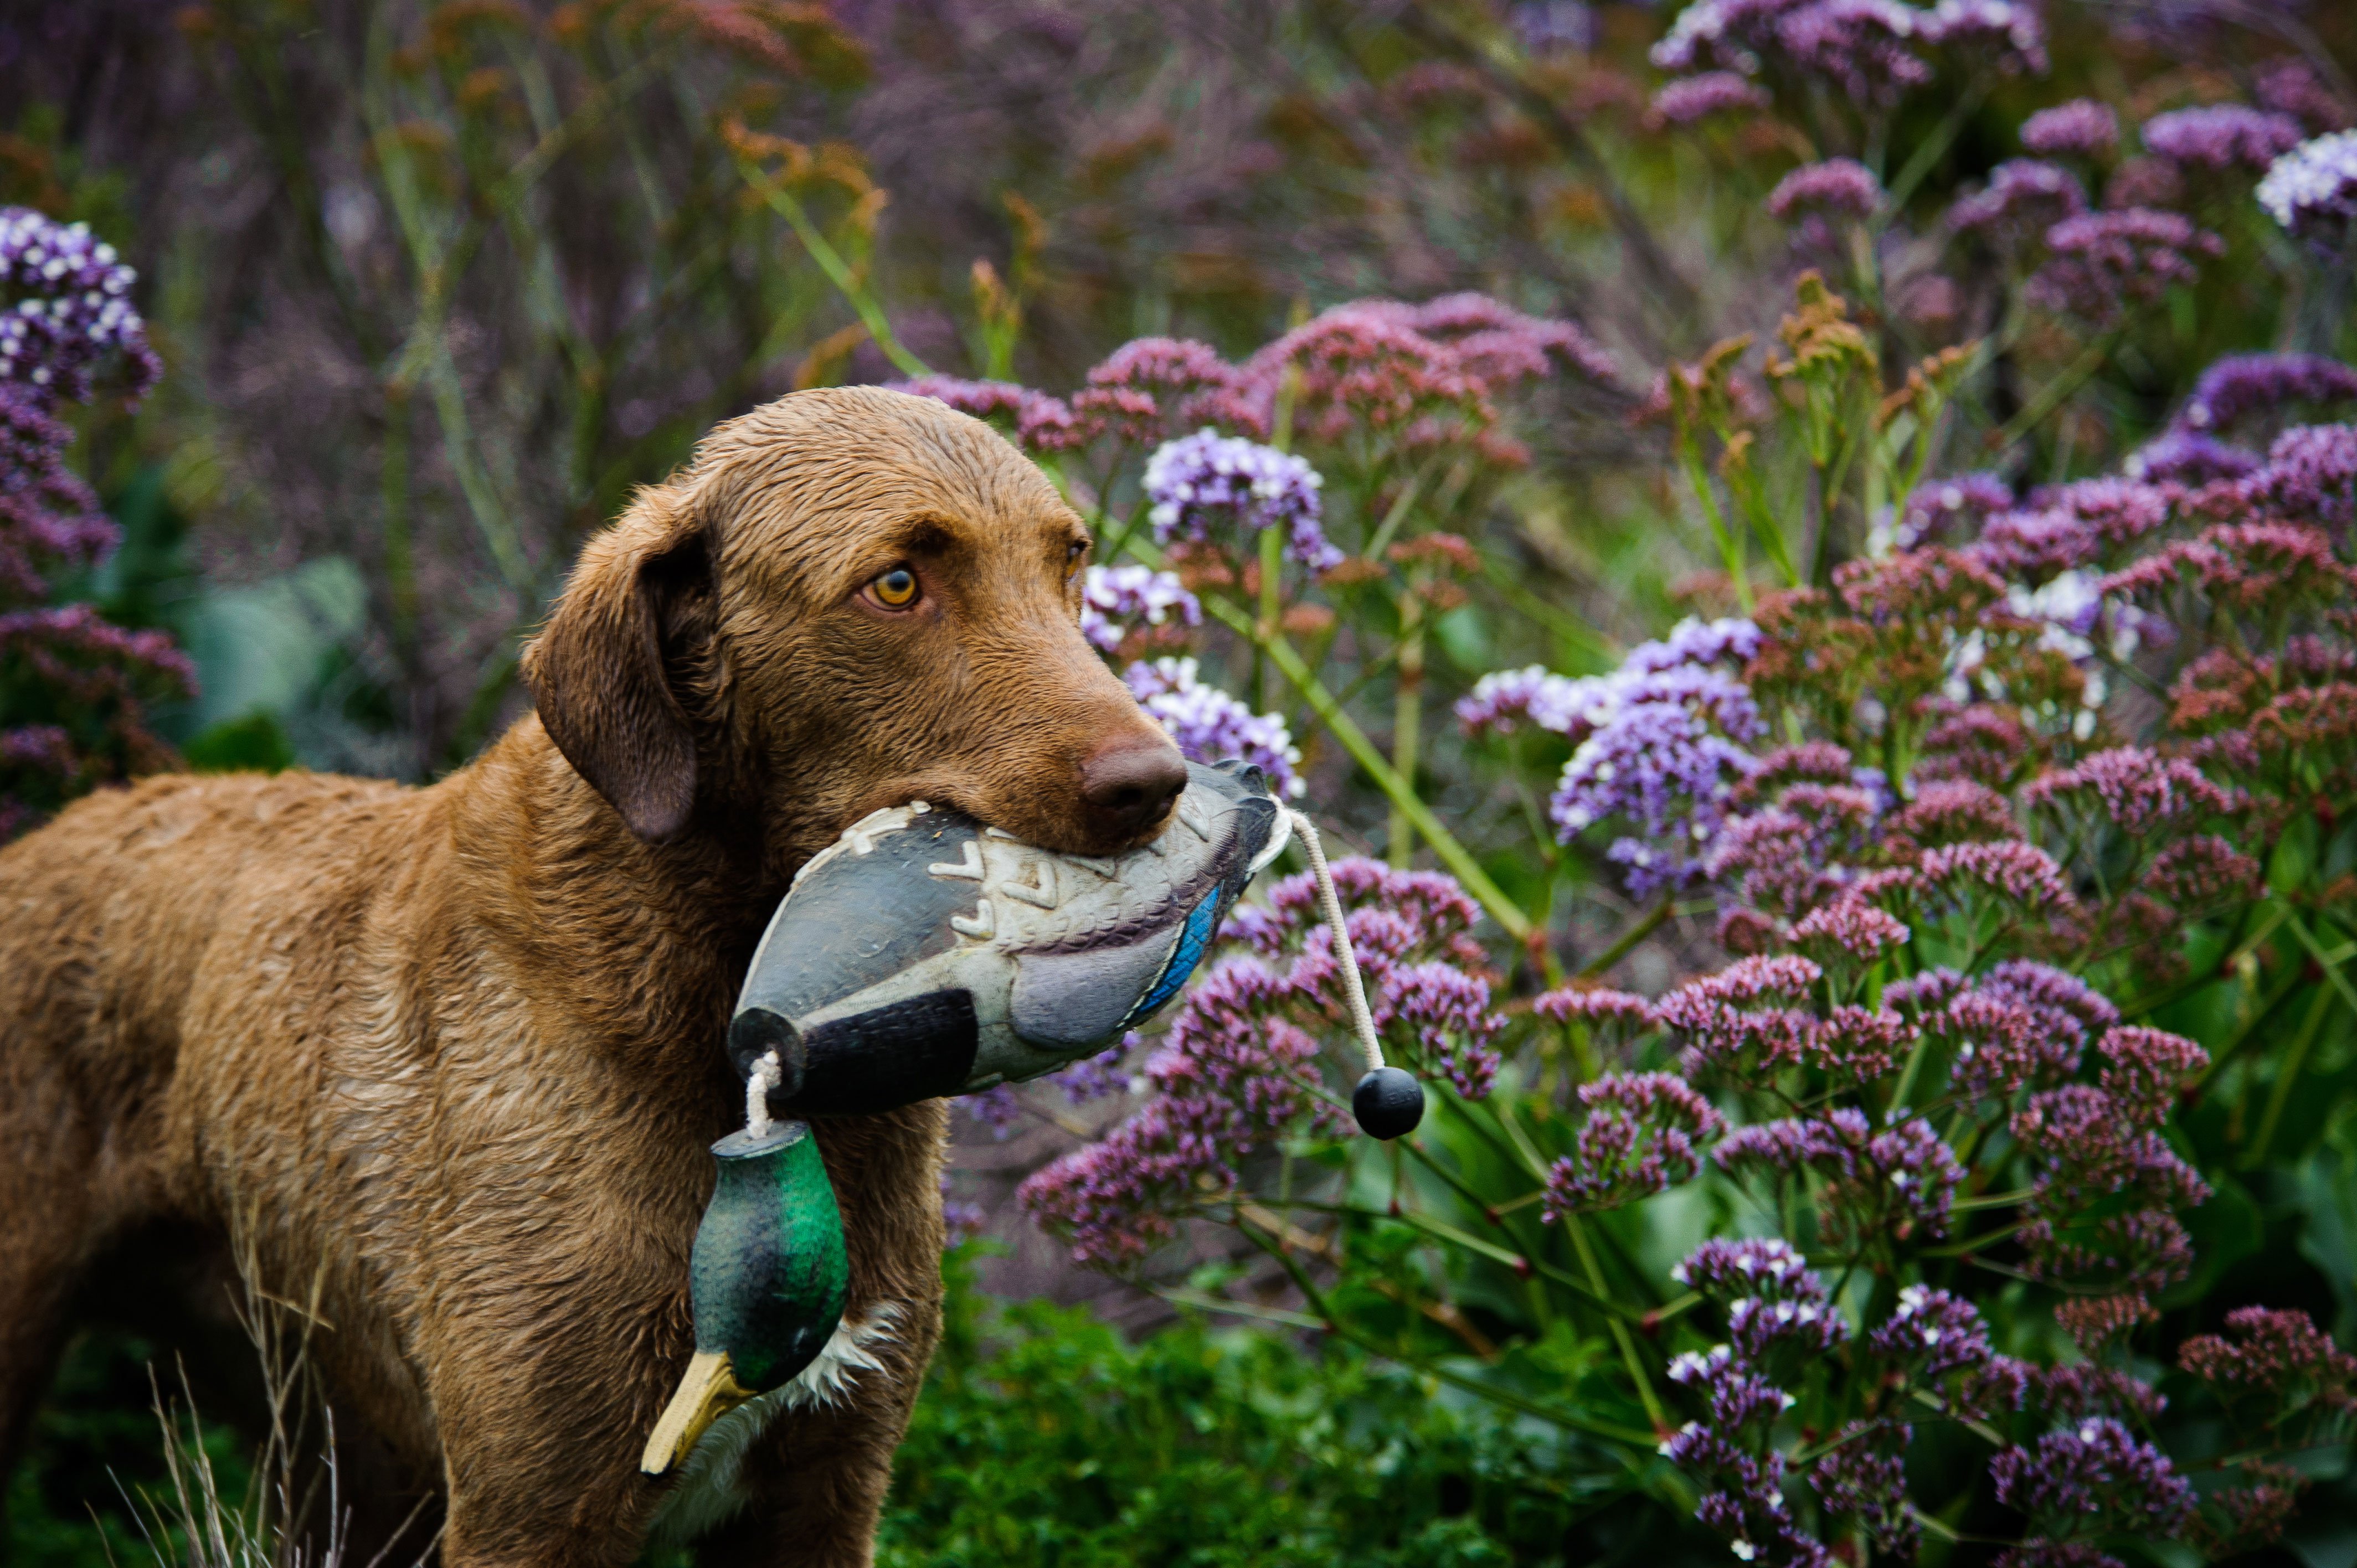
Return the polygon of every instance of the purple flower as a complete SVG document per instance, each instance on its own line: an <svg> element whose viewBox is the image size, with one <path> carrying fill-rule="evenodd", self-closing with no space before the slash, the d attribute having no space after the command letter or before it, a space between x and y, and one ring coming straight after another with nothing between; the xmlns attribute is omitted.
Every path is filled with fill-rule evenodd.
<svg viewBox="0 0 2357 1568"><path fill-rule="evenodd" d="M2320 355L2296 353L2255 353L2222 357L2202 372L2178 419L2194 430L2224 430L2250 413L2272 410L2286 403L2339 402L2357 397L2357 369Z"/></svg>
<svg viewBox="0 0 2357 1568"><path fill-rule="evenodd" d="M1846 1431L1836 1445L1819 1458L1809 1477L1828 1516L1853 1520L1872 1534L1878 1549L1902 1562L1914 1558L1921 1531L1909 1505L1903 1452L1912 1434L1905 1425L1860 1423Z"/></svg>
<svg viewBox="0 0 2357 1568"><path fill-rule="evenodd" d="M1010 382L963 379L941 374L928 374L885 384L884 389L931 399L975 417L1006 424L1024 445L1036 450L1056 450L1071 444L1073 413L1061 400Z"/></svg>
<svg viewBox="0 0 2357 1568"><path fill-rule="evenodd" d="M1918 867L1924 884L1970 894L1992 893L2002 899L2028 909L2067 913L2076 910L2076 902L2058 865L2042 850L2018 841L1948 845L1927 853Z"/></svg>
<svg viewBox="0 0 2357 1568"><path fill-rule="evenodd" d="M1771 1422L1794 1402L1789 1394L1760 1379L1737 1359L1733 1346L1722 1344L1706 1352L1684 1351L1672 1358L1666 1370L1672 1383L1697 1393L1706 1403L1712 1424L1722 1432L1734 1432Z"/></svg>
<svg viewBox="0 0 2357 1568"><path fill-rule="evenodd" d="M2228 1399L2255 1392L2276 1396L2301 1388L2324 1407L2346 1413L2357 1409L2357 1358L2340 1348L2304 1312L2246 1305L2226 1314L2224 1336L2203 1335L2188 1339L2179 1348L2179 1365L2210 1383Z"/></svg>
<svg viewBox="0 0 2357 1568"><path fill-rule="evenodd" d="M2055 223L2085 211L2087 205L2086 192L2074 174L2059 165L2034 159L2011 159L1996 166L1983 190L1953 202L1944 220L1951 232L1961 234L1982 233L2007 247L2018 247L2050 230Z"/></svg>
<svg viewBox="0 0 2357 1568"><path fill-rule="evenodd" d="M1979 1312L1971 1303L1943 1290L1914 1284L1902 1289L1891 1316L1869 1336L1868 1346L1875 1354L1903 1366L1913 1379L1941 1380L1957 1372L1975 1370L1989 1362L1993 1349Z"/></svg>
<svg viewBox="0 0 2357 1568"><path fill-rule="evenodd" d="M2093 754L2072 768L2051 771L2031 784L2022 796L2025 803L2037 808L2075 796L2094 804L2125 834L2139 839L2164 827L2183 827L2201 818L2232 813L2238 801L2184 759L2161 757L2145 748L2128 746Z"/></svg>
<svg viewBox="0 0 2357 1568"><path fill-rule="evenodd" d="M1241 384L1242 374L1202 342L1152 337L1126 342L1087 373L1086 385L1070 399L1077 440L1083 442L1109 434L1123 441L1139 445L1160 440L1172 423L1217 417L1223 400L1233 395Z"/></svg>
<svg viewBox="0 0 2357 1568"><path fill-rule="evenodd" d="M2289 116L2255 110L2241 104L2221 104L2164 113L2145 123L2140 133L2148 150L2178 165L2219 172L2240 166L2260 171L2300 143L2301 129Z"/></svg>
<svg viewBox="0 0 2357 1568"><path fill-rule="evenodd" d="M2183 1528L2194 1509L2194 1491L2157 1447L2140 1442L2117 1421L2093 1417L2071 1429L2048 1434L2032 1448L2008 1447L1991 1459L1989 1472L2000 1504L2071 1531L2096 1526L2119 1529L2150 1540L2173 1539Z"/></svg>
<svg viewBox="0 0 2357 1568"><path fill-rule="evenodd" d="M1623 672L1652 673L1687 666L1746 661L1756 655L1763 640L1758 627L1749 620L1728 617L1708 621L1690 616L1680 621L1663 639L1637 644L1623 660Z"/></svg>
<svg viewBox="0 0 2357 1568"><path fill-rule="evenodd" d="M1717 113L1731 111L1756 111L1767 108L1770 101L1768 91L1734 71L1711 71L1667 83L1654 95L1651 106L1652 116L1659 123L1676 125L1691 124Z"/></svg>
<svg viewBox="0 0 2357 1568"><path fill-rule="evenodd" d="M1340 562L1342 553L1326 542L1319 526L1321 478L1306 460L1242 438L1222 436L1209 428L1161 446L1148 460L1143 480L1157 539L1166 542L1178 532L1197 540L1211 540L1220 530L1224 542L1239 546L1245 536L1274 526L1286 530L1287 553L1315 571Z"/></svg>
<svg viewBox="0 0 2357 1568"><path fill-rule="evenodd" d="M1856 99L1878 104L1893 104L1906 92L1929 82L1932 72L1907 46L1926 17L1897 0L1815 0L1786 14L1778 23L1775 40L1791 68Z"/></svg>
<svg viewBox="0 0 2357 1568"><path fill-rule="evenodd" d="M1262 768L1286 797L1297 798L1307 787L1297 771L1302 757L1280 715L1257 714L1235 697L1198 679L1196 660L1166 658L1130 665L1123 678L1143 708L1164 728L1189 758L1210 763L1238 757Z"/></svg>
<svg viewBox="0 0 2357 1568"><path fill-rule="evenodd" d="M1080 1105L1129 1091L1135 1076L1126 1064L1129 1054L1141 1043L1141 1036L1131 1030L1118 1044L1094 1056L1081 1059L1048 1076L1049 1080L1057 1084L1069 1103Z"/></svg>
<svg viewBox="0 0 2357 1568"><path fill-rule="evenodd" d="M2261 466L2262 459L2255 452L2222 443L2200 431L2170 429L2128 456L2121 467L2129 478L2158 484L2172 482L2190 486L2244 478Z"/></svg>
<svg viewBox="0 0 2357 1568"><path fill-rule="evenodd" d="M2334 243L2357 214L2357 131L2345 131L2311 139L2276 159L2255 190L2259 203L2286 231L2303 239Z"/></svg>
<svg viewBox="0 0 2357 1568"><path fill-rule="evenodd" d="M2263 108L2298 119L2309 133L2347 129L2352 122L2350 105L2320 75L2311 62L2298 56L2283 57L2260 66L2253 74L2253 95Z"/></svg>
<svg viewBox="0 0 2357 1568"><path fill-rule="evenodd" d="M1827 1299L1824 1284L1797 1249L1781 1238L1729 1241L1717 1239L1705 1241L1669 1273L1674 1283L1707 1296L1730 1300L1749 1297L1823 1303Z"/></svg>
<svg viewBox="0 0 2357 1568"><path fill-rule="evenodd" d="M1034 1174L1017 1193L1026 1208L1070 1242L1076 1261L1109 1268L1133 1264L1174 1233L1176 1221L1203 1206L1230 1202L1243 1186L1246 1161L1286 1137L1338 1138L1349 1125L1325 1086L1321 1064L1329 1045L1348 1039L1347 1012L1309 876L1277 882L1265 905L1243 906L1222 940L1230 948L1182 996L1167 1032L1142 1069L1150 1097L1106 1136ZM1489 1008L1487 984L1463 966L1481 956L1468 932L1480 909L1451 879L1433 873L1400 873L1354 856L1331 866L1380 1029L1395 1058L1417 1061L1455 1079L1462 1092L1481 1092L1497 1062L1491 1046L1505 1021ZM1092 1064L1109 1079L1122 1072L1117 1052ZM1233 952L1240 937L1254 950Z"/></svg>
<svg viewBox="0 0 2357 1568"><path fill-rule="evenodd" d="M1609 1074L1580 1088L1577 1097L1587 1112L1573 1154L1558 1160L1549 1173L1542 1219L1550 1222L1564 1214L1617 1207L1664 1190L1673 1183L1692 1179L1699 1163L1693 1140L1716 1135L1725 1122L1709 1101L1680 1078L1665 1073Z"/></svg>
<svg viewBox="0 0 2357 1568"><path fill-rule="evenodd" d="M1897 542L1903 549L1955 537L1969 528L1975 530L1989 515L2011 510L2016 502L2012 489L1995 474L1979 472L1925 481L1908 496Z"/></svg>
<svg viewBox="0 0 2357 1568"><path fill-rule="evenodd" d="M2299 426L2287 431L2270 446L2266 465L2243 482L2243 492L2247 500L2279 512L2340 529L2357 519L2357 425L2345 424Z"/></svg>
<svg viewBox="0 0 2357 1568"><path fill-rule="evenodd" d="M2034 1095L2009 1124L2016 1141L2032 1160L2038 1208L2065 1215L2096 1198L2131 1190L2150 1202L2173 1208L2198 1205L2209 1196L2208 1185L2177 1155L2161 1134L2139 1124L2137 1105L2125 1104L2103 1089L2084 1084L2071 1084Z"/></svg>
<svg viewBox="0 0 2357 1568"><path fill-rule="evenodd" d="M1196 627L1202 621L1200 603L1175 575L1135 564L1088 567L1085 577L1080 626L1091 643L1108 654L1116 650L1132 627L1125 622L1141 622L1151 628L1171 624Z"/></svg>
<svg viewBox="0 0 2357 1568"><path fill-rule="evenodd" d="M1781 220L1789 220L1797 213L1818 212L1864 218L1877 211L1885 198L1878 178L1865 166L1851 159L1838 157L1799 166L1782 178L1766 200L1768 213Z"/></svg>
<svg viewBox="0 0 2357 1568"><path fill-rule="evenodd" d="M2074 156L2091 158L2110 153L2118 143L2118 122L2111 107L2089 99L2080 99L2034 113L2020 125L2019 137L2024 149L2042 156Z"/></svg>
<svg viewBox="0 0 2357 1568"><path fill-rule="evenodd" d="M2030 280L2027 295L2036 304L2056 312L2074 315L2098 326L2109 326L2122 315L2123 302L2150 304L2174 285L2190 283L2198 274L2196 257L2221 254L2222 243L2179 214L2139 207L2066 218L2047 231L2050 258Z"/></svg>
<svg viewBox="0 0 2357 1568"><path fill-rule="evenodd" d="M1975 57L2005 74L2043 75L2049 67L2042 19L2035 6L2021 0L1937 0L1929 16L1918 21L1918 30L1927 41L1950 51Z"/></svg>
<svg viewBox="0 0 2357 1568"><path fill-rule="evenodd" d="M1766 70L1784 78L1810 79L1854 99L1886 106L1932 79L1930 68L1911 51L1911 39L1931 16L1892 0L1699 0L1681 12L1652 52L1652 62L1663 70L1683 75L1716 63L1749 76Z"/></svg>
<svg viewBox="0 0 2357 1568"><path fill-rule="evenodd" d="M1917 1116L1877 1135L1868 1142L1861 1162L1865 1176L1878 1177L1897 1201L1898 1213L1885 1216L1900 1222L1900 1235L1916 1233L1933 1240L1944 1236L1954 1191L1965 1174L1954 1153L1925 1119Z"/></svg>
<svg viewBox="0 0 2357 1568"><path fill-rule="evenodd" d="M989 1090L964 1097L969 1116L973 1121L990 1128L994 1141L1004 1141L1022 1117L1022 1104L1019 1091L1011 1084L1001 1083Z"/></svg>
<svg viewBox="0 0 2357 1568"><path fill-rule="evenodd" d="M44 411L59 402L87 402L92 394L92 373L111 356L121 357L132 398L142 396L160 374L161 364L146 342L143 320L127 297L137 274L82 223L60 224L28 208L0 208L0 291L14 296L14 304L0 311L0 381L24 385Z"/></svg>
<svg viewBox="0 0 2357 1568"><path fill-rule="evenodd" d="M1566 841L1599 821L1627 822L1635 831L1615 839L1606 854L1620 866L1631 897L1642 899L1696 878L1719 820L1718 800L1753 766L1752 755L1712 728L1705 718L1680 702L1634 701L1581 744L1566 765L1550 805L1550 815Z"/></svg>
<svg viewBox="0 0 2357 1568"><path fill-rule="evenodd" d="M2098 1049L2105 1063L2100 1076L2100 1086L2128 1120L2157 1128L2164 1120L2187 1079L2209 1065L2210 1055L2195 1042L2176 1035L2143 1026L2111 1028L2100 1040Z"/></svg>

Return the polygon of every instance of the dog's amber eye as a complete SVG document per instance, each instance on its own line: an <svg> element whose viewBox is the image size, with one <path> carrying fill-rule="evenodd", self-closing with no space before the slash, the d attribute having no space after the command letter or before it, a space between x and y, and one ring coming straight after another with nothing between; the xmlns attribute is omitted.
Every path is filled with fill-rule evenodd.
<svg viewBox="0 0 2357 1568"><path fill-rule="evenodd" d="M1066 572L1068 578L1079 571L1089 548L1087 541L1074 541L1068 545Z"/></svg>
<svg viewBox="0 0 2357 1568"><path fill-rule="evenodd" d="M902 566L894 568L875 578L868 586L879 604L893 608L907 607L918 599L920 592L919 581L909 568Z"/></svg>

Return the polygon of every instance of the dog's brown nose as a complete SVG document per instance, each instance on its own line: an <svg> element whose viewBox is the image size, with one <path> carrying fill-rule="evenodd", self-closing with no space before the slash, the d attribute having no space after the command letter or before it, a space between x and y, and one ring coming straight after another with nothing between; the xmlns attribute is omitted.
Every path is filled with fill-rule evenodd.
<svg viewBox="0 0 2357 1568"><path fill-rule="evenodd" d="M1182 755L1167 739L1126 736L1103 746L1082 764L1081 794L1088 813L1101 831L1116 835L1130 835L1155 824L1188 783L1189 776Z"/></svg>

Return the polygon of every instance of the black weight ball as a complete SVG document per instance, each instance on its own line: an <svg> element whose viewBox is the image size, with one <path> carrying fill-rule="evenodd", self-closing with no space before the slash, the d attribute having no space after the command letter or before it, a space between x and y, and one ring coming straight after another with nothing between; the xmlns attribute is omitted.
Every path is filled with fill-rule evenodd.
<svg viewBox="0 0 2357 1568"><path fill-rule="evenodd" d="M1352 1110L1359 1125L1365 1133L1381 1141L1403 1136L1419 1125L1425 1108L1425 1095L1416 1080L1403 1069L1387 1066L1368 1072L1358 1084L1352 1097Z"/></svg>

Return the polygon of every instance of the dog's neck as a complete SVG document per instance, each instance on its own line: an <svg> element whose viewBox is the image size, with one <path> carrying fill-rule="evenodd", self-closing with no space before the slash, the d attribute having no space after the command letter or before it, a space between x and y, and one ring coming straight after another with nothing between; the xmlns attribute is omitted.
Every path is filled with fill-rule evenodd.
<svg viewBox="0 0 2357 1568"><path fill-rule="evenodd" d="M465 911L524 972L524 983L533 992L565 996L570 1008L602 1020L614 1051L671 1058L683 1042L703 1042L717 1062L731 1004L761 930L783 890L749 812L742 837L731 832L732 812L705 813L673 841L654 845L639 839L564 757L534 716L527 716L442 788L452 790L453 831L460 870L455 893L470 907Z"/></svg>

